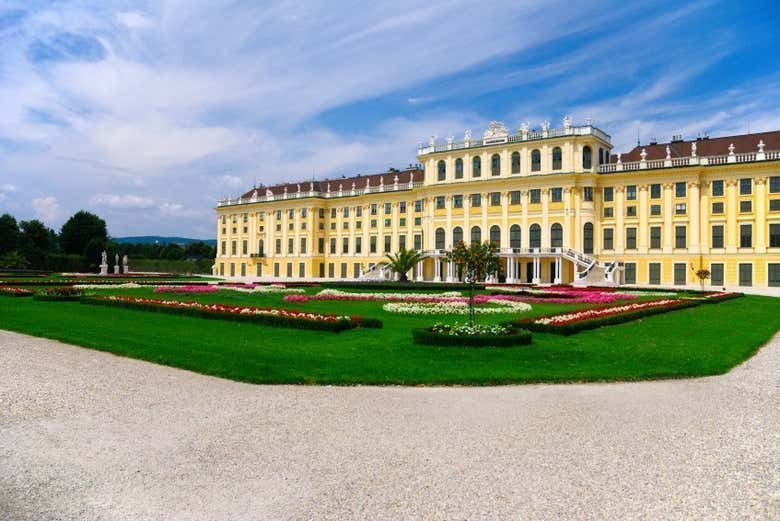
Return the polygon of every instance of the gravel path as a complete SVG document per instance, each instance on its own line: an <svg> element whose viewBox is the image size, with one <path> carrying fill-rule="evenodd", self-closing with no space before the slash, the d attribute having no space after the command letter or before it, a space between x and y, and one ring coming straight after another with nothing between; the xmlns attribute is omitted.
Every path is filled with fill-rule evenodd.
<svg viewBox="0 0 780 521"><path fill-rule="evenodd" d="M748 362L724 376L692 380L617 384L543 385L482 388L419 388L254 386L204 376L0 330L0 519L124 520L341 519L780 519L780 335Z"/></svg>

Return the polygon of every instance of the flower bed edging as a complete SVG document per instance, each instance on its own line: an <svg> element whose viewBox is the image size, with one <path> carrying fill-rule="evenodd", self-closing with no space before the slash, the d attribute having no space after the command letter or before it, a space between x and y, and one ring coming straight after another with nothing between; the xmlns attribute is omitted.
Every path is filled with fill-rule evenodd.
<svg viewBox="0 0 780 521"><path fill-rule="evenodd" d="M438 346L465 347L508 347L520 345L529 345L532 341L532 336L531 332L525 329L521 329L511 326L511 332L507 335L475 335L463 336L435 333L428 328L420 328L411 330L414 342L418 344Z"/></svg>
<svg viewBox="0 0 780 521"><path fill-rule="evenodd" d="M40 301L70 302L79 301L83 293L81 290L68 286L56 287L44 289L33 295L33 300Z"/></svg>
<svg viewBox="0 0 780 521"><path fill-rule="evenodd" d="M33 296L34 292L30 290L22 289L24 288L6 287L0 287L0 296L17 297L22 297Z"/></svg>

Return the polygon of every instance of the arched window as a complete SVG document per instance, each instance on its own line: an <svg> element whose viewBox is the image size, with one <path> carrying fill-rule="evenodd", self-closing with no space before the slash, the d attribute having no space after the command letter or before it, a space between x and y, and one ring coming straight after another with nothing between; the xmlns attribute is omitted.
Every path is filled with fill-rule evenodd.
<svg viewBox="0 0 780 521"><path fill-rule="evenodd" d="M463 231L461 227L455 227L453 230L453 246L457 245L458 244L463 241Z"/></svg>
<svg viewBox="0 0 780 521"><path fill-rule="evenodd" d="M491 176L499 176L501 173L501 162L499 154L493 154L491 157Z"/></svg>
<svg viewBox="0 0 780 521"><path fill-rule="evenodd" d="M584 146L582 153L582 159L583 169L588 170L592 168L592 149L588 146Z"/></svg>
<svg viewBox="0 0 780 521"><path fill-rule="evenodd" d="M531 152L531 171L536 172L541 171L541 155L540 150L536 149Z"/></svg>
<svg viewBox="0 0 780 521"><path fill-rule="evenodd" d="M599 148L599 160L598 158L599 165L603 164L604 162L604 151L600 146Z"/></svg>
<svg viewBox="0 0 780 521"><path fill-rule="evenodd" d="M551 227L551 237L550 235L551 243L551 247L555 248L559 248L563 247L563 230L561 224L557 223L553 223Z"/></svg>
<svg viewBox="0 0 780 521"><path fill-rule="evenodd" d="M499 226L494 225L490 227L489 234L489 239L491 243L495 244L496 248L501 246L501 234Z"/></svg>
<svg viewBox="0 0 780 521"><path fill-rule="evenodd" d="M531 224L529 232L529 248L541 248L541 226L538 224Z"/></svg>
<svg viewBox="0 0 780 521"><path fill-rule="evenodd" d="M558 170L562 169L562 151L560 147L554 147L552 153L552 170Z"/></svg>
<svg viewBox="0 0 780 521"><path fill-rule="evenodd" d="M480 177L481 175L481 159L479 156L475 156L472 161L472 177Z"/></svg>
<svg viewBox="0 0 780 521"><path fill-rule="evenodd" d="M521 248L521 226L515 224L510 227L510 248Z"/></svg>
<svg viewBox="0 0 780 521"><path fill-rule="evenodd" d="M583 225L583 247L584 253L589 254L593 254L594 236L594 228L592 223L588 222Z"/></svg>
<svg viewBox="0 0 780 521"><path fill-rule="evenodd" d="M444 160L440 160L438 163L437 168L437 177L438 181L444 181L446 178L446 165Z"/></svg>
<svg viewBox="0 0 780 521"><path fill-rule="evenodd" d="M435 249L441 250L445 249L445 232L443 228L437 228L435 232Z"/></svg>
<svg viewBox="0 0 780 521"><path fill-rule="evenodd" d="M475 226L471 228L471 243L473 244L477 244L481 243L481 229L477 226Z"/></svg>
<svg viewBox="0 0 780 521"><path fill-rule="evenodd" d="M463 161L461 158L457 158L455 162L455 179L459 179L463 178Z"/></svg>
<svg viewBox="0 0 780 521"><path fill-rule="evenodd" d="M520 156L520 152L513 152L511 156L511 174L519 174L521 169Z"/></svg>

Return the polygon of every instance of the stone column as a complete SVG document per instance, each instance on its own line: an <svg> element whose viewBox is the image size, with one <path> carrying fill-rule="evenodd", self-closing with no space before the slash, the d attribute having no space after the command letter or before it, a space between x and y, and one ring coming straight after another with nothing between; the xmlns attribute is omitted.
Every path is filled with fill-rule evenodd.
<svg viewBox="0 0 780 521"><path fill-rule="evenodd" d="M638 212L639 216L638 237L638 250L642 253L647 253L648 249L648 237L649 233L648 214L648 185L645 184L638 187L639 195L639 208Z"/></svg>
<svg viewBox="0 0 780 521"><path fill-rule="evenodd" d="M574 227L573 234L574 238L573 245L574 249L579 252L583 252L583 229L581 203L582 197L581 195L583 188L579 187L575 187L572 189L574 198Z"/></svg>
<svg viewBox="0 0 780 521"><path fill-rule="evenodd" d="M561 258L560 256L556 256L555 261L556 271L554 281L555 284L561 284L562 278L562 263Z"/></svg>
<svg viewBox="0 0 780 521"><path fill-rule="evenodd" d="M550 240L549 208L549 202L550 192L548 188L541 189L542 215L542 237L541 248L550 248L551 241Z"/></svg>
<svg viewBox="0 0 780 521"><path fill-rule="evenodd" d="M419 261L417 264L417 281L421 282L424 281L423 266L423 261Z"/></svg>
<svg viewBox="0 0 780 521"><path fill-rule="evenodd" d="M738 213L737 190L738 179L730 179L726 181L726 213L727 217L726 230L726 253L737 253L738 235L737 217Z"/></svg>
<svg viewBox="0 0 780 521"><path fill-rule="evenodd" d="M624 223L625 205L624 201L625 189L623 186L618 186L614 188L615 208L615 214L614 249L616 254L620 254L624 253L625 237L625 227Z"/></svg>
<svg viewBox="0 0 780 521"><path fill-rule="evenodd" d="M527 188L526 189L521 190L521 248L523 244L529 244L528 211L528 207L529 197Z"/></svg>
<svg viewBox="0 0 780 521"><path fill-rule="evenodd" d="M532 283L535 284L539 284L540 282L540 259L537 255L533 259L533 276Z"/></svg>
<svg viewBox="0 0 780 521"><path fill-rule="evenodd" d="M756 206L755 210L756 220L754 226L754 234L755 238L754 245L754 253L766 253L766 239L768 232L766 208L767 204L766 189L767 178L760 177L753 180L756 188L756 196L755 200Z"/></svg>
<svg viewBox="0 0 780 521"><path fill-rule="evenodd" d="M440 259L438 256L434 256L436 257L433 257L435 270L435 274L434 281L437 282L441 282L441 264Z"/></svg>
<svg viewBox="0 0 780 521"><path fill-rule="evenodd" d="M662 237L663 253L671 253L673 248L674 231L673 216L673 205L672 192L674 185L673 183L663 183L663 197L664 195L663 213L664 219L662 233Z"/></svg>
<svg viewBox="0 0 780 521"><path fill-rule="evenodd" d="M699 207L700 203L699 184L698 182L692 182L688 184L689 192L690 209L688 211L690 227L690 241L688 245L688 252L691 253L696 254L700 253L700 212Z"/></svg>

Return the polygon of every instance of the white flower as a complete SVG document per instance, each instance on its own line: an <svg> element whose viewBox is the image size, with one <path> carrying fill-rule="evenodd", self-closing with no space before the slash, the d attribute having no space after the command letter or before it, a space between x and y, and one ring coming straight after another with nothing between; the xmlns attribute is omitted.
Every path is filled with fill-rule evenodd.
<svg viewBox="0 0 780 521"><path fill-rule="evenodd" d="M412 302L390 302L383 305L383 310L394 313L417 314L467 314L469 311L468 303L464 302L410 303ZM493 299L486 301L496 307L491 307L475 306L475 313L480 314L517 313L529 311L533 308L529 304L511 301Z"/></svg>

